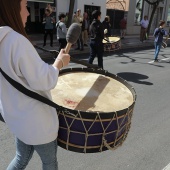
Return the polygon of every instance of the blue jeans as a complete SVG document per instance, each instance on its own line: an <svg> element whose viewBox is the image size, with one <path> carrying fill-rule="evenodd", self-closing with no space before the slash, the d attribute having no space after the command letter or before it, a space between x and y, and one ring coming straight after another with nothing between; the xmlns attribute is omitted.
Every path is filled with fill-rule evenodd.
<svg viewBox="0 0 170 170"><path fill-rule="evenodd" d="M37 152L41 159L42 163L42 169L45 170L58 170L57 155L56 157L57 151L57 140L54 141L46 144L38 145L28 145L24 143L18 139L16 137L16 155L15 157L10 164L7 169L8 170L24 170L26 167L28 163L32 157L34 150Z"/></svg>
<svg viewBox="0 0 170 170"><path fill-rule="evenodd" d="M162 42L154 42L155 48L155 58L153 59L157 60L158 58L159 53L161 48Z"/></svg>

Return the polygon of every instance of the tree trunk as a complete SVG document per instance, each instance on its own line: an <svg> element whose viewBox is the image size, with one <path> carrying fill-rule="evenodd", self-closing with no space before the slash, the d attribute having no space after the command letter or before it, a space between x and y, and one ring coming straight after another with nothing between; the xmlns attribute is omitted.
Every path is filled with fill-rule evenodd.
<svg viewBox="0 0 170 170"><path fill-rule="evenodd" d="M155 13L159 4L160 3L153 5L153 9L151 15L149 22L147 33L148 35L149 36L152 23L154 16Z"/></svg>
<svg viewBox="0 0 170 170"><path fill-rule="evenodd" d="M70 0L69 11L67 24L67 28L71 25L72 21L73 13L74 8L75 0Z"/></svg>

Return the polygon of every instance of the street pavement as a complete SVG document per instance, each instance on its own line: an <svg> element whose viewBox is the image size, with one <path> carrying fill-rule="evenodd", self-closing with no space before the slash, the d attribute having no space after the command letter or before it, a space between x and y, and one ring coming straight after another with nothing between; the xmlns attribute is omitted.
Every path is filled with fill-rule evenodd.
<svg viewBox="0 0 170 170"><path fill-rule="evenodd" d="M149 39L142 43L139 39L139 35L128 35L124 37L126 38L120 40L121 44L121 49L120 47L119 51L122 50L137 48L140 48L153 47L153 45L154 39L152 35L150 35ZM35 44L38 46L47 50L58 50L58 47L59 45L55 35L54 36L54 43L52 48L50 45L50 41L48 36L47 39L47 44L44 48L43 45L43 39L44 35L42 34L31 34L33 35L29 35L30 40ZM70 50L70 55L76 55L89 54L90 49L88 45L88 47L84 47L84 49L83 51L77 50L74 49L78 46L75 43ZM37 49L37 52L41 55L39 56L43 59L51 58L54 55L52 55L47 52L45 52L42 50ZM115 37L118 37L116 34ZM111 53L114 51L110 51ZM89 46L89 41L88 44ZM115 50L114 52L116 52ZM107 53L109 53L108 51Z"/></svg>
<svg viewBox="0 0 170 170"><path fill-rule="evenodd" d="M159 57L160 62L156 63L151 62L154 57L154 52L153 41L150 41L151 45L149 48L145 47L135 47L117 51L110 53L104 56L104 68L110 72L116 74L129 82L134 88L137 94L137 98L131 124L130 130L126 140L122 146L113 151L107 151L100 153L84 154L67 151L59 147L57 153L59 165L59 170L137 170L164 170L162 169L170 170L169 164L170 162L170 137L169 133L170 125L170 116L169 112L170 108L169 100L170 82L170 48L161 49ZM5 124L0 121L0 170L5 170L7 166L15 154L15 148L13 135L9 131ZM41 162L39 157L35 152L26 170L41 170ZM82 53L80 59L85 60L88 58L88 53ZM70 63L69 67L80 67L81 65ZM130 43L132 39L126 37L127 40L122 40ZM97 59L95 59L94 64L97 63Z"/></svg>

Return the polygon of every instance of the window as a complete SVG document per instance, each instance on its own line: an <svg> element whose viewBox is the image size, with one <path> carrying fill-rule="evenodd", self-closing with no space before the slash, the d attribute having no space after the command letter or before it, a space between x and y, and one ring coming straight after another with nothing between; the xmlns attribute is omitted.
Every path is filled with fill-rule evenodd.
<svg viewBox="0 0 170 170"><path fill-rule="evenodd" d="M170 26L170 5L168 9L167 22L167 26Z"/></svg>
<svg viewBox="0 0 170 170"><path fill-rule="evenodd" d="M136 0L136 4L135 17L134 21L135 19L134 23L135 21L135 25L140 25L141 16L142 14L142 10L143 0Z"/></svg>

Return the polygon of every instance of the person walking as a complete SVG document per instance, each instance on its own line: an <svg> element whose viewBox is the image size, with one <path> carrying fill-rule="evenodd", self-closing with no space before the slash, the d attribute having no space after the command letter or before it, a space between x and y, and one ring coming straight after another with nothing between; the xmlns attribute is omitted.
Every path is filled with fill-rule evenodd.
<svg viewBox="0 0 170 170"><path fill-rule="evenodd" d="M143 43L146 39L147 29L149 24L148 17L149 16L144 16L144 20L143 18L140 23L141 24L140 37L140 41Z"/></svg>
<svg viewBox="0 0 170 170"><path fill-rule="evenodd" d="M45 24L44 27L44 42L43 47L46 46L46 40L49 33L50 36L50 45L52 48L53 44L53 35L54 23L55 21L51 14L51 11L47 8L46 7L45 14L45 15L43 19L43 24Z"/></svg>
<svg viewBox="0 0 170 170"><path fill-rule="evenodd" d="M109 21L109 16L106 16L103 22L102 22L104 30L107 30L105 36L107 37L111 36L111 32L110 34L111 30L110 32L111 26L111 25Z"/></svg>
<svg viewBox="0 0 170 170"><path fill-rule="evenodd" d="M165 21L161 20L159 24L159 27L155 29L154 34L155 40L154 41L155 49L155 53L154 62L158 62L158 60L159 62L158 57L162 44L163 40L163 36L167 36L168 35L167 31L164 30L165 25Z"/></svg>
<svg viewBox="0 0 170 170"><path fill-rule="evenodd" d="M88 38L89 24L88 15L85 11L82 24L82 37L84 45L85 46L89 46L87 44Z"/></svg>
<svg viewBox="0 0 170 170"><path fill-rule="evenodd" d="M66 38L67 31L66 26L64 22L65 20L65 16L66 18L65 14L61 13L59 16L59 20L56 24L57 38L59 42L59 51L63 48L65 48L67 43Z"/></svg>
<svg viewBox="0 0 170 170"><path fill-rule="evenodd" d="M0 109L2 116L11 132L15 135L16 155L9 165L6 170L24 170L32 157L35 150L40 157L42 162L42 170L58 170L57 155L57 138L59 126L58 115L57 117L56 109L25 95L16 89L0 74ZM56 86L59 73L59 71L62 67L67 66L70 60L70 56L61 50L58 56L52 65L46 63L42 60L26 34L25 29L26 22L29 15L27 8L27 0L0 0L0 64L0 68L9 76L26 88L43 96L51 100L52 100L50 91Z"/></svg>
<svg viewBox="0 0 170 170"><path fill-rule="evenodd" d="M81 31L80 35L77 41L77 48L74 50L78 50L83 51L84 50L84 46L82 36L82 30ZM81 10L79 9L77 9L77 20L76 20L79 25L80 25L81 29L82 29L82 24L83 20L83 18L81 14Z"/></svg>
<svg viewBox="0 0 170 170"><path fill-rule="evenodd" d="M127 22L125 18L122 18L120 21L120 31L121 35L120 38L123 39L124 39L126 32L126 30Z"/></svg>
<svg viewBox="0 0 170 170"><path fill-rule="evenodd" d="M88 61L89 64L93 64L94 59L97 54L98 60L98 65L102 70L103 68L103 57L104 47L102 42L104 38L104 30L103 25L100 21L101 17L101 12L97 10L93 11L92 14L93 20L90 26L90 31L89 29L90 35L90 55Z"/></svg>

